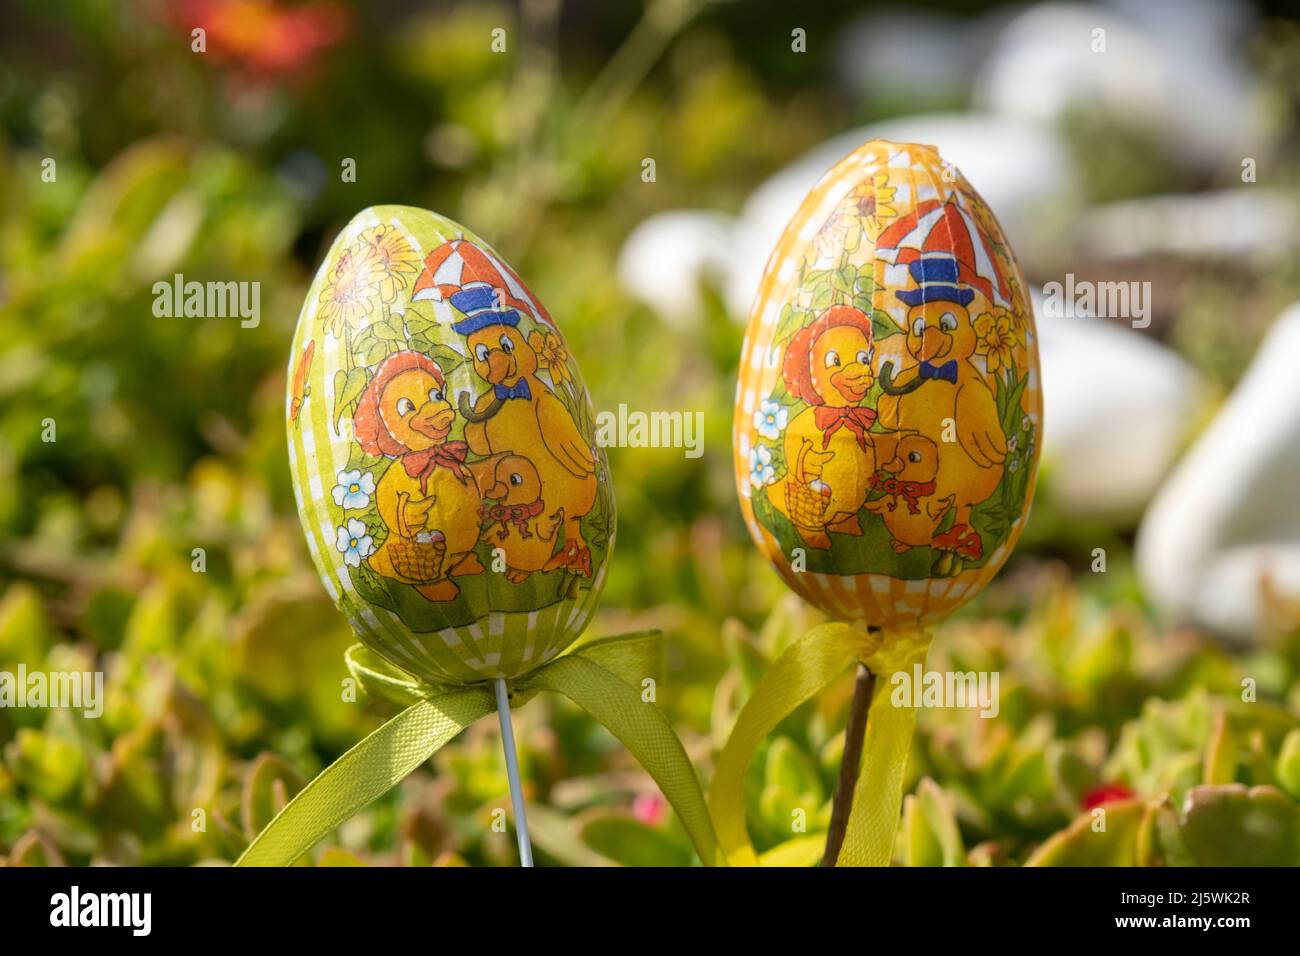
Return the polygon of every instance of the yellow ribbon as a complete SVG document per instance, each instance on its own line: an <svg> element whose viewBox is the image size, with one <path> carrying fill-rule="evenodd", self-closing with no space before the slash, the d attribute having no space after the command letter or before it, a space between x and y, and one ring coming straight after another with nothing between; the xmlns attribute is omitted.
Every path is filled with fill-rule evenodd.
<svg viewBox="0 0 1300 956"><path fill-rule="evenodd" d="M857 661L864 663L878 677L869 711L861 766L845 838L837 866L886 866L890 862L901 806L903 785L916 714L910 700L895 708L891 699L891 677L924 661L931 641L928 633L911 631L868 632L842 623L829 623L813 629L790 646L769 668L742 709L718 760L708 799L721 853L730 865L755 866L760 862L748 837L742 788L746 771L760 742L793 711L821 691Z"/></svg>
<svg viewBox="0 0 1300 956"><path fill-rule="evenodd" d="M348 650L348 667L369 689L408 707L355 746L300 791L243 852L236 866L288 866L350 816L394 786L470 724L496 709L494 697L486 685L451 686L426 684L416 680L359 645ZM561 693L585 709L622 741L656 781L678 815L703 863L718 863L716 840L699 782L677 736L654 704L643 699L638 683L656 672L662 653L662 637L654 631L589 642L512 682L511 706L518 706L543 689Z"/></svg>

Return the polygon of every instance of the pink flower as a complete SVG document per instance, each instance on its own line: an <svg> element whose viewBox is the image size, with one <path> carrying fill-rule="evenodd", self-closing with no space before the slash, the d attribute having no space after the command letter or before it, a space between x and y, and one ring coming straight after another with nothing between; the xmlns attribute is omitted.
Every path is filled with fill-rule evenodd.
<svg viewBox="0 0 1300 956"><path fill-rule="evenodd" d="M637 820L650 826L656 826L662 822L666 814L666 802L659 793L653 794L641 794L634 798L632 808L633 815Z"/></svg>

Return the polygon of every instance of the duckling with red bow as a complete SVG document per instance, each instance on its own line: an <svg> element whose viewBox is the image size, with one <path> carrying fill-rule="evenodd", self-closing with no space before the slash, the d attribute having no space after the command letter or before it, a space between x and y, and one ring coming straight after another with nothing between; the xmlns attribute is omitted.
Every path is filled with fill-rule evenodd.
<svg viewBox="0 0 1300 956"><path fill-rule="evenodd" d="M912 430L873 433L873 443L881 465L871 481L871 493L865 505L866 509L880 516L891 537L891 548L900 554L917 547L930 545L941 517L954 502L953 496L935 500L936 480L939 468L939 450L934 441Z"/></svg>
<svg viewBox="0 0 1300 956"><path fill-rule="evenodd" d="M791 338L783 364L783 376L788 391L809 405L789 422L783 442L787 465L787 474L769 488L769 499L787 514L803 541L811 547L830 548L830 532L859 536L863 533L858 519L876 463L870 430L876 419L875 410L861 406L874 382L872 321L859 309L835 305Z"/></svg>
<svg viewBox="0 0 1300 956"><path fill-rule="evenodd" d="M358 403L354 419L355 435L365 453L394 459L376 485L375 496L379 515L388 530L383 544L367 559L371 568L381 576L410 585L431 601L453 600L461 590L450 578L483 572L484 568L474 552L479 536L479 490L465 463L467 447L463 441L448 441L455 416L441 371L431 359L415 351L398 351L380 365Z"/></svg>
<svg viewBox="0 0 1300 956"><path fill-rule="evenodd" d="M475 471L483 487L482 515L486 526L481 539L504 554L507 580L515 584L521 584L534 572L551 570L564 563L564 554L555 555L556 533L564 520L563 507L547 516L541 479L533 462L517 454L505 454L492 461L476 463ZM489 468L477 467L486 464Z"/></svg>

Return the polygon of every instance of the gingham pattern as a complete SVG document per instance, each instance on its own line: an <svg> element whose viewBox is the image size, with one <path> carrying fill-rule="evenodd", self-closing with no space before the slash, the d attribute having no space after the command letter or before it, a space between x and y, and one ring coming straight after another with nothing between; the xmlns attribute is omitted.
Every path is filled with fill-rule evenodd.
<svg viewBox="0 0 1300 956"><path fill-rule="evenodd" d="M578 637L592 616L604 583L607 563L593 568L593 579L583 582L576 595L528 612L503 612L492 607L492 593L514 586L489 568L482 573L493 577L485 607L477 608L472 623L415 633L393 611L369 604L357 591L334 540L343 511L330 498L337 474L346 467L353 438L351 417L345 414L336 432L330 420L334 402L334 371L340 367L342 343L326 332L317 314L320 294L341 251L356 240L362 231L386 221L399 227L423 260L432 248L463 236L483 246L498 263L500 258L460 225L432 213L410 207L382 206L364 210L350 222L335 241L312 282L297 325L291 350L286 416L290 464L296 502L310 553L326 590L364 643L410 673L437 680L470 683L497 677L517 677L554 658ZM293 399L293 376L298 358L310 339L317 343L308 379L310 392L296 424L288 417ZM463 349L458 337L446 324L453 318L447 305L435 302L439 341ZM453 391L482 386L465 365L452 376ZM521 297L532 319L555 328L529 293ZM394 308L409 308L408 298L416 277L411 275ZM608 468L603 451L597 447L599 481L607 482ZM609 554L613 550L614 520L611 496Z"/></svg>
<svg viewBox="0 0 1300 956"><path fill-rule="evenodd" d="M850 195L884 171L895 194L888 204L902 218L925 200L956 200L1009 255L1016 303L1030 322L1029 348L1017 351L1017 363L1030 367L1022 405L1036 425L1040 448L1042 424L1038 358L1025 282L995 217L959 171L945 163L933 147L876 140L866 143L831 169L809 193L770 256L755 298L744 341L737 388L733 434L734 469L744 520L754 540L794 592L835 618L852 623L896 629L926 627L946 617L980 591L998 571L1017 542L1032 499L1035 475L1031 473L1023 511L1013 522L1007 539L998 545L984 565L946 578L904 580L881 574L836 575L794 571L778 540L756 520L751 495L749 453L759 440L752 418L761 401L770 395L781 373L783 353L774 339L781 313L787 302L808 308L808 297L796 284L801 263L807 261L810 269L826 267L838 254L818 249L815 238L832 216L850 214L861 195ZM874 261L876 282L874 306L890 314L901 327L905 312L890 293L902 281L891 255L878 258L872 236L868 234L850 260L858 265ZM1037 470L1037 450L1027 467Z"/></svg>

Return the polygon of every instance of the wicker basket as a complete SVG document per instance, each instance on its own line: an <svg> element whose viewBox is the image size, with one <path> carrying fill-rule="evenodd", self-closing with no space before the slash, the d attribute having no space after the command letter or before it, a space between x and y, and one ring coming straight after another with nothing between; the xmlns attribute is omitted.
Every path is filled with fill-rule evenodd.
<svg viewBox="0 0 1300 956"><path fill-rule="evenodd" d="M443 577L443 565L446 553L445 538L439 533L422 532L414 538L394 536L388 543L387 547L394 569L408 580L418 584L434 583Z"/></svg>
<svg viewBox="0 0 1300 956"><path fill-rule="evenodd" d="M823 481L816 480L811 483L788 482L786 486L787 510L792 523L799 527L814 528L821 527L830 501L830 489Z"/></svg>

